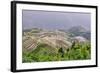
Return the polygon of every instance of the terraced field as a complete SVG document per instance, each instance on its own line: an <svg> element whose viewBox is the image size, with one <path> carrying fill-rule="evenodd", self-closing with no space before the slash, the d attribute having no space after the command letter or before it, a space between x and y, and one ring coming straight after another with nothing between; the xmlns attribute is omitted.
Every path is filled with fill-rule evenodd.
<svg viewBox="0 0 100 73"><path fill-rule="evenodd" d="M23 32L26 34L22 36L24 37L23 38L22 42L23 46L23 54L22 59L23 57L23 62L34 62L55 61L71 60L84 59L89 59L91 58L90 54L91 56L90 47L90 42L84 38L85 37L79 36L71 37L67 35L67 33L59 31L58 30L56 34L55 30L54 32L44 31L38 31L38 33L35 29L35 31L33 30L28 32Z"/></svg>
<svg viewBox="0 0 100 73"><path fill-rule="evenodd" d="M23 48L29 50L34 50L37 46L38 44L43 43L41 44L46 44L54 48L58 48L62 47L66 49L70 47L72 44L70 41L67 41L67 38L64 37L59 35L50 35L52 36L48 35L50 36L44 34L43 35L35 37L33 36L26 37L26 39L24 36L23 43ZM49 33L48 32L48 34L49 34Z"/></svg>
<svg viewBox="0 0 100 73"><path fill-rule="evenodd" d="M26 40L23 40L23 48L28 50L33 49L35 49L37 46L37 41L33 39L30 37Z"/></svg>

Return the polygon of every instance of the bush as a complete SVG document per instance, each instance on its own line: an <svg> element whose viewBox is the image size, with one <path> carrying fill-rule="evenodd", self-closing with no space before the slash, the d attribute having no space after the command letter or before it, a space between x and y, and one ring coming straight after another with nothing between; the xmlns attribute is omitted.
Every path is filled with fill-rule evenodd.
<svg viewBox="0 0 100 73"><path fill-rule="evenodd" d="M46 44L39 44L37 48L35 50L31 51L23 51L23 62L38 62L53 61L58 61L73 60L81 60L90 59L91 57L91 46L89 42L85 43L76 43L70 48L68 49L70 50L65 50L68 52L64 53L66 52L63 52L63 48L58 48L56 49L51 47ZM60 50L57 50L58 49Z"/></svg>

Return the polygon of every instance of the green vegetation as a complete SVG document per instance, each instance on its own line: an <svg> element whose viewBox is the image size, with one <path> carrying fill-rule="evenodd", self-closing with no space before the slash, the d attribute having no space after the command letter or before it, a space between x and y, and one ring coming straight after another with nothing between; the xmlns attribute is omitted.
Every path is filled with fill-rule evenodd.
<svg viewBox="0 0 100 73"><path fill-rule="evenodd" d="M56 48L56 49L46 44L39 44L35 50L27 51L23 51L22 55L23 53L23 60L21 60L25 63L26 62L38 62L53 61L63 61L67 60L65 61L70 60L79 60L90 59L91 57L91 47L89 46L91 46L89 42L85 42L87 43L74 43L71 48L67 49L60 47L62 48Z"/></svg>

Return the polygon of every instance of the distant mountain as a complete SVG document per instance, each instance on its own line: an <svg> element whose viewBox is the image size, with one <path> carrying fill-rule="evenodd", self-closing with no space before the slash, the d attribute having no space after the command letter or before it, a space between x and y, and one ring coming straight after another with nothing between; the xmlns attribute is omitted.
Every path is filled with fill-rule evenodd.
<svg viewBox="0 0 100 73"><path fill-rule="evenodd" d="M91 32L87 29L81 26L76 26L71 28L67 31L69 32L71 37L78 36L82 36L88 40L92 39L91 38Z"/></svg>
<svg viewBox="0 0 100 73"><path fill-rule="evenodd" d="M32 30L30 29L24 29L23 32L30 32Z"/></svg>
<svg viewBox="0 0 100 73"><path fill-rule="evenodd" d="M27 32L34 31L41 31L43 29L36 28L33 28L29 29L23 29L23 32Z"/></svg>
<svg viewBox="0 0 100 73"><path fill-rule="evenodd" d="M70 32L85 32L89 31L85 28L81 26L74 26L69 29L67 30Z"/></svg>

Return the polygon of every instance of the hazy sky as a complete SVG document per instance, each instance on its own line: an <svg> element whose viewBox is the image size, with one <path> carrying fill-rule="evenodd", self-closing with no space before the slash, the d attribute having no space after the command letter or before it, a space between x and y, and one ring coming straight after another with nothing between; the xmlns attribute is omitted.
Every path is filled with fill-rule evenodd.
<svg viewBox="0 0 100 73"><path fill-rule="evenodd" d="M38 28L48 29L53 30L58 29L62 29L66 30L74 26L82 26L87 29L90 30L91 20L91 14L89 13L82 13L68 12L57 12L45 11L41 11L27 10L23 10L22 15L23 13L22 17L23 15L22 21L23 25L23 29Z"/></svg>

